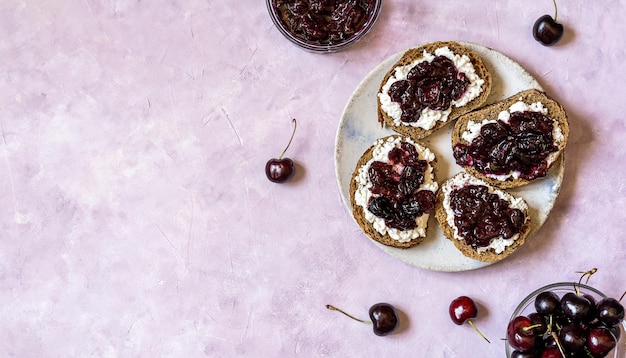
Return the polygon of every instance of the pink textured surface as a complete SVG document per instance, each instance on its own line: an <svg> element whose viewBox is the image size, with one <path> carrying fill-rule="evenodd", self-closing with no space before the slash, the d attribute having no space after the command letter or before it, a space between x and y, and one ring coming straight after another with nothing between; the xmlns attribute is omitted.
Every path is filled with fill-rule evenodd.
<svg viewBox="0 0 626 358"><path fill-rule="evenodd" d="M0 6L0 201L0 355L20 357L144 357L319 356L503 357L503 335L510 312L527 293L547 283L578 279L576 271L599 267L590 283L611 296L620 296L626 287L625 123L624 108L626 8L619 0L559 2L559 20L568 28L562 43L549 49L534 42L530 30L536 17L553 11L551 1L438 1L386 0L378 23L365 40L343 52L327 55L311 54L293 46L273 27L263 1L59 1L5 1ZM569 112L571 129L563 187L551 216L533 240L505 261L483 269L460 273L441 273L418 269L395 260L366 239L342 204L336 183L333 157L336 127L341 113L354 88L375 65L395 52L424 42L449 39L474 42L494 48L522 64ZM364 318L371 303L390 302L402 310L401 332L383 339L372 335L370 328L324 308L329 302ZM262 169L267 160L280 154L291 132L290 118L297 117L300 125L288 154L298 164L295 180L283 186L268 182ZM447 314L448 302L460 295L471 295L483 309L476 323L493 342L487 345L469 326L454 326Z"/></svg>

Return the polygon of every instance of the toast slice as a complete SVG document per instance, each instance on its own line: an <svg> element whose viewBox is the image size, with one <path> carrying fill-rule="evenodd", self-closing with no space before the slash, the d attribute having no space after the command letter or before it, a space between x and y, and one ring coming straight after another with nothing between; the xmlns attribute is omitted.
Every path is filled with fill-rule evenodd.
<svg viewBox="0 0 626 358"><path fill-rule="evenodd" d="M457 174L443 183L437 196L435 215L444 234L464 256L483 262L496 262L508 256L520 247L526 241L530 228L530 218L527 203L521 198L516 197L481 180L465 172Z"/></svg>
<svg viewBox="0 0 626 358"><path fill-rule="evenodd" d="M528 184L534 180L545 176L550 168L554 165L566 146L569 132L569 126L566 113L562 106L542 91L530 88L501 101L461 116L455 124L451 136L453 151L456 162L467 172L493 185L503 188L513 188ZM507 131L501 132L501 127Z"/></svg>
<svg viewBox="0 0 626 358"><path fill-rule="evenodd" d="M350 197L353 215L356 221L365 234L374 240L385 245L398 248L407 248L417 245L425 239L430 214L434 210L438 185L435 178L436 158L431 150L405 136L393 135L377 140L360 158L353 173L350 185Z"/></svg>
<svg viewBox="0 0 626 358"><path fill-rule="evenodd" d="M406 51L387 73L381 82L377 96L378 119L382 126L387 126L396 132L420 140L464 114L480 107L485 103L490 92L492 83L492 77L480 56L470 48L454 41L440 41L426 44ZM424 69L417 80L412 74L410 70L428 63L438 63L433 59L438 56L442 56L452 60L456 69L457 80L464 75L467 87L463 90L459 90L447 96L439 96L437 104L425 102L424 98L434 99L424 95L418 95L418 90L422 93L432 93L431 88L455 87L449 84L451 76L445 81L441 81L440 73L431 66ZM402 81L407 82L407 77L414 79L411 86L398 91L413 106L420 106L416 109L403 108L400 103L391 98L398 98L394 94L393 86L398 86ZM456 100L443 100L444 97L453 97L458 95L462 96ZM439 82L442 87L433 86ZM447 93L444 89L438 94ZM408 116L412 119L404 118L403 115ZM427 77L426 82L420 79Z"/></svg>

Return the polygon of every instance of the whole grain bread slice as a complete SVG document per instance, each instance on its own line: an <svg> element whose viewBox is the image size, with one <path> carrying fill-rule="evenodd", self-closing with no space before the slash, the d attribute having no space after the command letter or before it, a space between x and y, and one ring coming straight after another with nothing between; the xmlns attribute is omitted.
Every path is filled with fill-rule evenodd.
<svg viewBox="0 0 626 358"><path fill-rule="evenodd" d="M397 67L409 65L418 59L423 58L424 51L433 55L437 49L447 47L455 54L460 56L467 55L471 62L477 75L483 80L482 91L478 96L465 105L458 107L452 105L450 114L445 121L437 121L432 128L426 129L404 123L396 125L393 119L381 107L380 97L377 96L378 120L381 125L389 127L396 132L419 140L429 135L464 114L480 107L485 103L490 92L492 84L492 76L483 62L482 58L473 50L463 44L453 41L438 41L425 44L421 46L407 50L397 62L392 67L387 73L381 82L378 93L382 92L384 86L394 74Z"/></svg>
<svg viewBox="0 0 626 358"><path fill-rule="evenodd" d="M407 242L403 242L396 240L390 236L388 232L382 234L374 228L374 224L366 219L365 209L356 202L355 195L359 187L359 184L356 179L359 174L359 170L371 160L377 143L380 141L385 141L391 138L402 138L403 141L410 140L414 144L420 153L420 160L424 149L429 149L421 144L413 141L409 138L397 135L392 135L380 139L366 150L359 159L354 170L350 184L350 198L352 209L354 219L365 234L372 239L385 245L403 249L412 247L422 242L427 236L419 236ZM435 157L427 163L431 169L432 177L432 182L436 184L435 170L436 172L437 160ZM425 214L430 218L431 214Z"/></svg>
<svg viewBox="0 0 626 358"><path fill-rule="evenodd" d="M437 195L437 201L435 211L435 216L440 226L445 237L449 239L464 256L480 261L493 263L503 259L511 254L524 244L530 231L530 225L531 221L527 204L523 212L525 219L524 224L519 233L519 237L509 246L506 247L503 252L497 253L493 248L480 252L467 243L464 239L455 235L454 225L454 221L450 222L448 219L448 212L444 203L447 199L449 202L449 188L454 180L467 181L467 185L473 184L487 186L492 191L499 191L507 197L509 202L516 197L505 191L491 185L465 172L462 172L457 174L443 183Z"/></svg>
<svg viewBox="0 0 626 358"><path fill-rule="evenodd" d="M557 161L558 157L562 155L568 139L569 131L568 119L565 111L559 103L550 97L545 92L535 89L530 89L518 93L503 100L466 114L460 117L455 124L451 135L452 147L458 144L469 144L461 135L467 130L469 122L479 123L486 119L489 120L497 120L501 111L510 109L509 107L520 100L527 104L541 102L548 111L546 116L552 120L559 128L562 135L555 143L558 149L553 155L553 160L548 164L548 169L552 167ZM521 178L515 178L511 176L504 178L497 176L488 176L471 165L462 165L464 170L490 184L502 188L513 188L528 184L536 179L532 180L528 180Z"/></svg>

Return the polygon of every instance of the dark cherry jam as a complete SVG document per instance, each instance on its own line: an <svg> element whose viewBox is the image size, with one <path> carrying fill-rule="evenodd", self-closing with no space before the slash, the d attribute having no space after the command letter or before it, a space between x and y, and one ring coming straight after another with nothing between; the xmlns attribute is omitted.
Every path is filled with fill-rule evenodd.
<svg viewBox="0 0 626 358"><path fill-rule="evenodd" d="M466 243L474 248L487 247L492 239L499 237L506 239L510 238L521 231L525 220L523 211L510 207L508 201L501 199L496 193L489 193L488 187L481 185L468 185L458 189L453 190L450 195L450 206L454 214L454 222L458 229L459 236L465 239Z"/></svg>
<svg viewBox="0 0 626 358"><path fill-rule="evenodd" d="M399 148L397 147L391 150L388 155L388 162L376 161L371 164L367 174L372 186L370 190L373 194L368 203L368 210L377 217L384 219L387 227L403 230L411 230L416 228L416 218L433 210L435 206L436 195L430 190L418 190L424 182L425 174L428 164L426 160L420 160L416 147L404 141Z"/></svg>
<svg viewBox="0 0 626 358"><path fill-rule="evenodd" d="M407 76L406 80L400 80L393 83L390 87L388 92L392 101L399 103L402 110L401 121L408 123L416 122L420 117L422 110L426 108L434 110L446 110L451 106L451 102L462 97L470 83L466 75L458 71L452 60L444 56L436 56L431 62L425 61L420 63L411 69Z"/></svg>
<svg viewBox="0 0 626 358"><path fill-rule="evenodd" d="M357 34L359 30L363 29L374 6L374 0L273 0L272 4L285 28L297 37L310 43L324 45L330 45L342 42Z"/></svg>
<svg viewBox="0 0 626 358"><path fill-rule="evenodd" d="M499 120L494 123L490 123L481 127L479 136L474 139L469 145L463 144L454 145L453 152L456 163L462 166L473 166L483 174L505 175L518 170L522 179L532 180L546 175L548 164L546 160L549 154L558 150L553 138L553 122L540 112L525 111L523 112L513 112L508 123Z"/></svg>

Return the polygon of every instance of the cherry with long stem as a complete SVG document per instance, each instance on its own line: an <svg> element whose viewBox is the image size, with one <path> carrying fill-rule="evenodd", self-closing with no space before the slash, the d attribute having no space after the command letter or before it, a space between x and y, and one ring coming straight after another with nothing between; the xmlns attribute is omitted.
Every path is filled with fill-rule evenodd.
<svg viewBox="0 0 626 358"><path fill-rule="evenodd" d="M367 324L371 324L373 328L373 332L378 336L385 336L394 332L399 326L399 319L395 308L393 305L386 303L378 303L371 306L369 310L369 316L372 321L367 321L357 318L334 306L330 305L326 305L326 309L337 311L347 316L356 321Z"/></svg>
<svg viewBox="0 0 626 358"><path fill-rule="evenodd" d="M283 183L287 181L292 178L295 172L295 166L293 161L289 158L283 158L293 139L296 131L297 126L297 122L295 118L292 120L294 127L290 139L287 145L283 151L278 158L271 159L266 163L265 170L266 175L269 180L276 183Z"/></svg>

